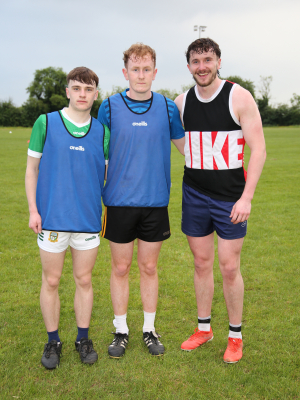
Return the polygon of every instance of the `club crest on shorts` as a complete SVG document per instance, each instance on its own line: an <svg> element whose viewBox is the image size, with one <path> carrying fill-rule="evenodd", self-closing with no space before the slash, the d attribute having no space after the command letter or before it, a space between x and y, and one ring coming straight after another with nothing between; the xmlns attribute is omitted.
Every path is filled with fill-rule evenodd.
<svg viewBox="0 0 300 400"><path fill-rule="evenodd" d="M50 232L48 240L53 243L57 242L58 240L58 232Z"/></svg>

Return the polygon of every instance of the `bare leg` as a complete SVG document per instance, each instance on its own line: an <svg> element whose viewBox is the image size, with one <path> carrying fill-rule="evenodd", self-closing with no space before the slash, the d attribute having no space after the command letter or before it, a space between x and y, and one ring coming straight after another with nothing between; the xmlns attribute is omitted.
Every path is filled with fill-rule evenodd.
<svg viewBox="0 0 300 400"><path fill-rule="evenodd" d="M58 329L59 322L60 308L60 304L58 292L58 288L60 279L62 273L65 255L66 251L59 253L53 253L45 251L40 248L40 253L42 265L42 285L40 295L40 304L43 317L46 328L49 333Z"/></svg>
<svg viewBox="0 0 300 400"><path fill-rule="evenodd" d="M162 242L146 242L138 239L138 264L140 271L140 285L141 295L143 306L144 311L151 313L155 312L156 310L158 298L158 282L157 265L159 254L162 244Z"/></svg>
<svg viewBox="0 0 300 400"><path fill-rule="evenodd" d="M213 268L214 256L214 233L204 237L193 237L187 236L188 241L192 252L194 256L195 271L194 276L194 283L196 296L198 315L201 318L207 318L211 313L211 309L214 290Z"/></svg>
<svg viewBox="0 0 300 400"><path fill-rule="evenodd" d="M134 243L133 241L129 243L123 244L115 243L110 241L112 270L110 283L111 297L115 316L116 315L124 315L127 311L129 296L129 280L128 280L130 268L132 260Z"/></svg>
<svg viewBox="0 0 300 400"><path fill-rule="evenodd" d="M240 256L244 238L232 240L225 240L218 237L218 249L220 268L223 279L223 289L230 323L234 325L239 325L242 320L244 289L244 285L240 270Z"/></svg>
<svg viewBox="0 0 300 400"><path fill-rule="evenodd" d="M98 247L92 249L86 250L77 250L71 247L72 258L73 262L73 274L76 287L74 302L74 306L77 326L83 328L87 328L89 327L92 310L93 302L92 273L93 268L96 261L98 251Z"/></svg>

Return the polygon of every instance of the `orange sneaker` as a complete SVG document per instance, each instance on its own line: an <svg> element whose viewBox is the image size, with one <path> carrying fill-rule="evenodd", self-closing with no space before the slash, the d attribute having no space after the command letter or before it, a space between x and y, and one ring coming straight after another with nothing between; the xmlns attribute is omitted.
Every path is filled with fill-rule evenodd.
<svg viewBox="0 0 300 400"><path fill-rule="evenodd" d="M201 331L197 328L196 327L195 332L195 333L191 335L189 339L182 343L181 348L182 350L189 351L193 350L205 343L211 341L213 338L213 333L211 328L210 327L210 331Z"/></svg>
<svg viewBox="0 0 300 400"><path fill-rule="evenodd" d="M228 345L223 358L225 363L236 363L242 358L243 352L242 354L243 344L242 339L230 338L229 336L228 341Z"/></svg>

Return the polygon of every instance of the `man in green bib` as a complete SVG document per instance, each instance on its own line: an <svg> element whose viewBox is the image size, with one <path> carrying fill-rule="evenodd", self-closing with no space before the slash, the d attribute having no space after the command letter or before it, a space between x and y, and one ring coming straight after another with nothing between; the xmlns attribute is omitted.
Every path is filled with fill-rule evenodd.
<svg viewBox="0 0 300 400"><path fill-rule="evenodd" d="M92 364L99 358L88 335L93 302L93 292L91 278L100 242L99 235L101 228L101 197L104 180L105 163L103 146L105 134L109 134L109 129L89 115L94 102L98 96L98 77L92 70L80 66L68 73L66 93L69 100L69 106L59 111L40 116L34 124L29 145L25 183L30 215L29 226L36 234L42 263L42 284L40 298L40 304L48 336L41 362L46 369L54 369L59 365L62 345L58 332L60 309L58 289L66 252L70 244L73 264L73 274L76 286L74 306L78 331L75 346L83 363Z"/></svg>

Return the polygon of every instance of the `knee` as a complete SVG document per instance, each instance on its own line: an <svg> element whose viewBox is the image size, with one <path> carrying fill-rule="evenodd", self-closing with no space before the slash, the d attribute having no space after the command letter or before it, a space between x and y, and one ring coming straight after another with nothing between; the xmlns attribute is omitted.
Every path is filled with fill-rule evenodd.
<svg viewBox="0 0 300 400"><path fill-rule="evenodd" d="M204 256L198 256L194 258L195 272L196 274L200 275L211 272L213 268L213 258L208 256L202 255Z"/></svg>
<svg viewBox="0 0 300 400"><path fill-rule="evenodd" d="M220 263L220 267L223 279L224 280L230 283L235 281L236 277L240 275L240 271L239 264L238 262L231 261L227 261L229 262Z"/></svg>
<svg viewBox="0 0 300 400"><path fill-rule="evenodd" d="M57 290L60 281L60 277L52 276L45 276L43 280L43 284L45 284L48 290Z"/></svg>
<svg viewBox="0 0 300 400"><path fill-rule="evenodd" d="M157 272L157 267L156 263L142 263L144 264L140 265L140 269L141 273L143 273L148 276L154 276Z"/></svg>
<svg viewBox="0 0 300 400"><path fill-rule="evenodd" d="M86 275L78 276L74 276L75 282L77 287L84 288L82 289L87 289L91 287L91 274L84 274Z"/></svg>
<svg viewBox="0 0 300 400"><path fill-rule="evenodd" d="M118 277L124 277L128 275L129 273L130 268L130 264L123 263L119 263L121 264L113 265L112 270L114 275Z"/></svg>

